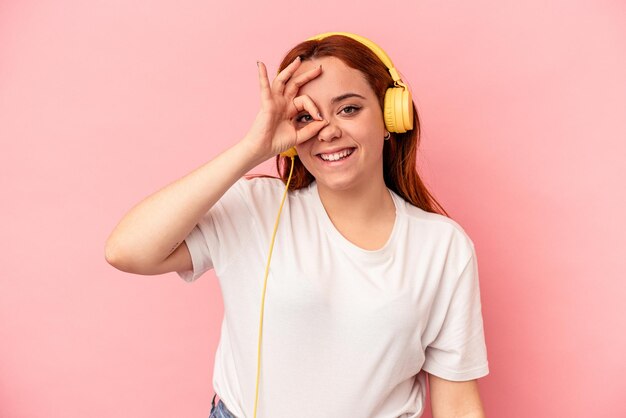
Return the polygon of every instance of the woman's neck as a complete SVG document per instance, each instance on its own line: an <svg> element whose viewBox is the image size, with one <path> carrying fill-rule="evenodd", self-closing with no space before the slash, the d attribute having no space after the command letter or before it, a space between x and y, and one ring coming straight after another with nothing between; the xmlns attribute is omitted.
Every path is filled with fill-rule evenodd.
<svg viewBox="0 0 626 418"><path fill-rule="evenodd" d="M380 182L376 184L364 185L358 189L342 190L333 190L319 184L317 186L320 199L327 213L332 220L349 221L356 222L365 224L395 214L395 206L392 198L382 178Z"/></svg>

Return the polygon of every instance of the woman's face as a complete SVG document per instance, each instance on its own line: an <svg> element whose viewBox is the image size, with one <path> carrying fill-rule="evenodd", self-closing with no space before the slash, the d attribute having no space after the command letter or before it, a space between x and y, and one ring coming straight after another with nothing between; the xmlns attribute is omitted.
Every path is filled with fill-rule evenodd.
<svg viewBox="0 0 626 418"><path fill-rule="evenodd" d="M382 151L384 143L385 128L382 111L379 104L378 99L360 71L350 68L337 58L331 57L303 61L293 77L322 64L321 74L301 87L297 95L308 95L316 105L323 118L330 122L310 139L296 146L299 158L305 167L315 178L319 187L326 187L333 190L343 191L376 185L381 181L384 185ZM304 110L296 116L294 122L297 129L314 120L312 116ZM319 153L323 153L326 159L335 159L339 156L331 154L345 150L352 151L348 157L334 161L325 161ZM354 96L336 100L347 93L355 93L362 97Z"/></svg>

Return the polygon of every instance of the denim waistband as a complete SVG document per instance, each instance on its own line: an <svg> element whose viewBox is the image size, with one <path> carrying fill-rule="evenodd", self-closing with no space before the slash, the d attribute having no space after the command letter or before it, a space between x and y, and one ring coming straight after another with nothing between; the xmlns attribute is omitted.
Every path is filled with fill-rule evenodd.
<svg viewBox="0 0 626 418"><path fill-rule="evenodd" d="M220 398L216 406L215 399L218 393L215 393L212 400L212 405L211 412L209 418L238 418L228 410L226 406Z"/></svg>

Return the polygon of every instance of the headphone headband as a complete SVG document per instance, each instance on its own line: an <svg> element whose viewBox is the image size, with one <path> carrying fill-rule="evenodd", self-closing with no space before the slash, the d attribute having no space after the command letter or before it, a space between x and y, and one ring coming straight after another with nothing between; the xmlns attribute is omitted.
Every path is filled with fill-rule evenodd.
<svg viewBox="0 0 626 418"><path fill-rule="evenodd" d="M327 33L322 33L309 38L306 40L320 40L329 36L336 35L341 35L349 37L365 45L376 54L388 69L395 84L404 86L404 84L401 80L401 78L388 55L384 51L382 48L372 41L360 35L346 32L325 32Z"/></svg>

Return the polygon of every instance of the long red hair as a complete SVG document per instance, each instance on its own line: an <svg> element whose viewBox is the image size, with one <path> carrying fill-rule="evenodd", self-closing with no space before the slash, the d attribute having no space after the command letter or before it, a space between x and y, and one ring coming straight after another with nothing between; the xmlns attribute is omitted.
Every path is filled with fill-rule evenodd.
<svg viewBox="0 0 626 418"><path fill-rule="evenodd" d="M427 189L416 170L416 157L420 139L420 124L415 104L413 101L414 128L404 133L391 133L391 138L383 143L383 175L386 186L412 204L426 211L449 216L445 210ZM332 35L319 40L308 40L297 45L286 54L279 67L279 73L299 55L302 61L330 56L342 60L346 65L363 73L369 84L378 97L381 110L384 106L384 98L386 89L395 85L387 68L374 52L360 42L343 35ZM305 167L297 156L294 159L293 173L288 190L296 190L307 186L316 179ZM286 185L289 174L291 158L276 155L276 167L280 177L261 174L249 175L245 178L264 177L280 178Z"/></svg>

